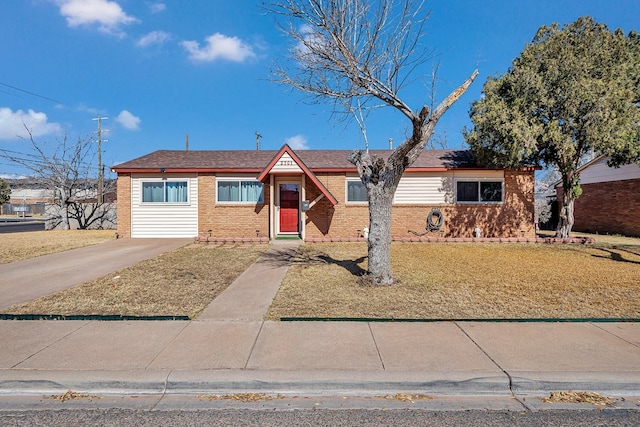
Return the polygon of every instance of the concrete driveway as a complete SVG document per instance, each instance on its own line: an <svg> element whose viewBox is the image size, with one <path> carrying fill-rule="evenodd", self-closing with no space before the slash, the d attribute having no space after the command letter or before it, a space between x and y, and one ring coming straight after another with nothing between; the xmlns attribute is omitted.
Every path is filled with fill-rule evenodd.
<svg viewBox="0 0 640 427"><path fill-rule="evenodd" d="M178 248L189 243L192 239L119 239L91 246L43 256L7 264L0 264L0 310L6 309L12 305L30 301L100 277L141 261Z"/></svg>

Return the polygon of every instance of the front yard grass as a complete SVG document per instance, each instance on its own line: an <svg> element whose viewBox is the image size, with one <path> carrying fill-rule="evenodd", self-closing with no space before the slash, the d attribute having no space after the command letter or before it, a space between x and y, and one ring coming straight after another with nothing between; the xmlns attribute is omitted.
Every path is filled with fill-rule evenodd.
<svg viewBox="0 0 640 427"><path fill-rule="evenodd" d="M519 244L475 243L393 243L392 248L393 273L400 282L389 287L373 287L357 277L367 269L366 245L362 243L332 243L301 246L297 260L290 269L266 317L271 320L288 317L341 318L437 319L582 318L640 318L640 246Z"/></svg>
<svg viewBox="0 0 640 427"><path fill-rule="evenodd" d="M514 243L393 243L392 248L393 271L399 283L389 287L373 287L358 276L367 270L366 243L335 243L302 245L266 316L270 321L286 317L412 319L640 318L640 240L619 238L613 240L599 239L596 245L561 245ZM12 307L4 312L13 314L168 316L188 316L193 319L224 289L267 249L268 245L191 245L137 264L96 280L32 302ZM0 236L3 263L15 250L33 256L40 239L56 250L97 243L114 237L110 231L75 231L71 232L41 232ZM77 235L80 243L73 243Z"/></svg>
<svg viewBox="0 0 640 427"><path fill-rule="evenodd" d="M267 245L242 246L213 246L193 244L139 263L98 279L28 303L11 307L4 313L13 314L95 315L162 316L187 316L194 318L220 293L225 289L266 250Z"/></svg>
<svg viewBox="0 0 640 427"><path fill-rule="evenodd" d="M0 264L7 263L49 254L78 248L104 242L115 238L115 231L111 230L52 230L50 231L43 231L12 233L6 233L0 234Z"/></svg>

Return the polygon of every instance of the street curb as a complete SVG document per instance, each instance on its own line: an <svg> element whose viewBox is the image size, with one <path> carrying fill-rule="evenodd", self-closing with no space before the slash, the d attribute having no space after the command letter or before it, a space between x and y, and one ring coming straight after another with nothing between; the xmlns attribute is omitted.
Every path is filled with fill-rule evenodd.
<svg viewBox="0 0 640 427"><path fill-rule="evenodd" d="M73 371L1 370L0 375L0 396L21 395L47 395L64 393L68 390L80 393L112 395L194 395L252 393L293 394L327 396L366 396L402 393L411 393L438 396L541 396L553 391L593 391L615 396L636 396L640 390L640 372L581 372L561 373L519 372L511 378L488 372L367 371L254 371L250 370L118 371Z"/></svg>
<svg viewBox="0 0 640 427"><path fill-rule="evenodd" d="M227 392L242 391L267 392L287 394L294 393L328 395L356 394L361 395L407 392L417 392L425 394L458 395L510 395L508 378L504 376L495 377L495 372L454 372L366 371L243 371L174 371L169 375L167 393L174 394L203 394L214 390Z"/></svg>
<svg viewBox="0 0 640 427"><path fill-rule="evenodd" d="M32 370L2 370L0 374L0 395L56 394L70 390L81 393L124 395L168 394L177 395L222 394L255 392L288 394L295 393L311 395L368 395L389 392L417 392L427 394L458 395L510 395L508 378L504 376L495 377L495 372L442 372L338 371L263 371L241 370L169 371L54 371Z"/></svg>
<svg viewBox="0 0 640 427"><path fill-rule="evenodd" d="M75 371L63 370L59 371L47 370L1 370L0 375L0 395L23 395L64 393L68 390L83 393L97 393L123 395L163 394L166 390L166 380L170 371Z"/></svg>
<svg viewBox="0 0 640 427"><path fill-rule="evenodd" d="M636 371L578 372L539 372L516 371L511 372L513 393L517 395L524 395L529 394L538 395L547 394L552 391L591 391L622 396L637 396L640 392L640 372Z"/></svg>

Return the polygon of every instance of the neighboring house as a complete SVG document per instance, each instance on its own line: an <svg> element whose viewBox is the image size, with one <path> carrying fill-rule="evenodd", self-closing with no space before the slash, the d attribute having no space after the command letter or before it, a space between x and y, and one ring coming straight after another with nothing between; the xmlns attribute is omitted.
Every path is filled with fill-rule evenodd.
<svg viewBox="0 0 640 427"><path fill-rule="evenodd" d="M54 202L54 196L53 192L47 189L42 183L34 179L24 178L22 179L5 179L11 190L10 200L1 206L1 213L4 215L44 215L46 205Z"/></svg>
<svg viewBox="0 0 640 427"><path fill-rule="evenodd" d="M19 179L5 179L11 189L11 197L9 202L0 206L0 214L5 215L28 216L41 216L45 218L46 229L62 228L62 218L63 212L60 206L59 193L47 187L47 183L42 182L35 178L21 178ZM85 209L85 218L96 218L89 228L114 229L117 221L116 202L115 204L116 192L113 186L114 182L107 180L104 184L108 191L103 194L104 206L94 210L92 206L97 200L96 190L91 188L76 191L74 201ZM70 225L71 229L79 228L78 221L70 217Z"/></svg>
<svg viewBox="0 0 640 427"><path fill-rule="evenodd" d="M612 168L607 165L608 157L602 155L589 162L579 169L582 194L575 202L574 209L575 222L573 227L574 231L604 234L619 234L627 236L640 236L640 167L636 164L625 165L618 168ZM558 201L562 196L562 183L558 182L556 186Z"/></svg>
<svg viewBox="0 0 640 427"><path fill-rule="evenodd" d="M369 222L366 191L352 164L346 160L350 150L293 150L287 144L278 151L158 151L112 167L118 175L118 233L123 237L151 237L274 238L285 235L298 236L305 240L324 238L354 240L362 237ZM534 220L534 169L517 170L486 169L476 166L468 150L425 150L413 165L407 169L398 186L393 205L392 234L393 238L404 238L426 233L427 217L434 208L440 210L444 220L438 232L431 235L453 237L472 237L476 226L481 229L483 237L535 237ZM377 155L388 156L390 151L372 150Z"/></svg>

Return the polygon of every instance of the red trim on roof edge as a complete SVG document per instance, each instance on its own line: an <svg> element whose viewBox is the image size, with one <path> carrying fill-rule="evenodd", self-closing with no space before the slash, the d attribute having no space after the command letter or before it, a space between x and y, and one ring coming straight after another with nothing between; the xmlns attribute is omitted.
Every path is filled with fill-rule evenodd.
<svg viewBox="0 0 640 427"><path fill-rule="evenodd" d="M258 173L262 172L262 169L252 168L246 168L242 169L238 168L164 168L166 173L196 173L200 172L213 173ZM110 169L118 173L162 173L161 168L123 168L113 167Z"/></svg>
<svg viewBox="0 0 640 427"><path fill-rule="evenodd" d="M292 150L286 143L272 159L272 160L258 176L256 180L264 182L271 170L284 153L288 153L291 157L302 170L306 176L310 178L311 180L331 203L335 205L339 203L335 198L316 176Z"/></svg>
<svg viewBox="0 0 640 427"><path fill-rule="evenodd" d="M201 172L210 173L256 173L261 174L265 169L249 168L165 168L165 173L197 173ZM542 169L538 167L528 167L512 169L501 169L497 168L493 169L479 168L410 168L405 169L405 172L444 172L452 170L479 170L483 171L492 170L521 170L526 171ZM125 168L111 167L112 170L118 173L162 173L160 168ZM307 169L315 173L354 173L358 170L355 168L319 168ZM288 172L282 172L282 174L292 174Z"/></svg>

